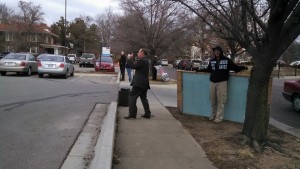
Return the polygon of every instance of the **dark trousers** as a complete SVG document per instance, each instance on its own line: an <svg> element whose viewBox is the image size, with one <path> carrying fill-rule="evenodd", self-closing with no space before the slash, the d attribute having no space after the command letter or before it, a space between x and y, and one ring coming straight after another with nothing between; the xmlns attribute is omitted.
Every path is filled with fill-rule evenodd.
<svg viewBox="0 0 300 169"><path fill-rule="evenodd" d="M153 65L152 70L152 80L156 80L157 78L157 71L155 67Z"/></svg>
<svg viewBox="0 0 300 169"><path fill-rule="evenodd" d="M121 80L124 81L125 79L125 65L120 65L121 76Z"/></svg>
<svg viewBox="0 0 300 169"><path fill-rule="evenodd" d="M150 117L151 114L147 97L147 90L149 89L140 88L136 87L132 87L131 91L129 95L129 117L136 117L137 115L137 105L136 107L137 98L140 97L145 113L144 115L148 117Z"/></svg>

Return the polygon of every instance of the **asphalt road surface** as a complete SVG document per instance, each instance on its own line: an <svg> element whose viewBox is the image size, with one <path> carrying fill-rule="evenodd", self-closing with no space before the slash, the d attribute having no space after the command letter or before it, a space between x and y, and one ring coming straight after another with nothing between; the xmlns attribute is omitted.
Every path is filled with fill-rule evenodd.
<svg viewBox="0 0 300 169"><path fill-rule="evenodd" d="M59 169L61 165L84 125L96 103L110 104L113 101L117 101L118 89L118 84L115 83L117 76L112 74L104 75L93 74L75 73L75 76L64 79L61 77L47 77L40 79L36 74L30 77L17 75L13 73L8 73L7 76L0 76L0 139L0 169Z"/></svg>

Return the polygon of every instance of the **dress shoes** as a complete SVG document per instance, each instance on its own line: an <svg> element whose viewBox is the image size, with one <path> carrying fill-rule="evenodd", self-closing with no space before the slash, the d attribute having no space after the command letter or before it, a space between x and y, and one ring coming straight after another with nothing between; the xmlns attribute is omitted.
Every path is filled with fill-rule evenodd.
<svg viewBox="0 0 300 169"><path fill-rule="evenodd" d="M132 119L136 119L136 117L133 117L127 116L125 117L124 118L124 119L128 119L128 120Z"/></svg>
<svg viewBox="0 0 300 169"><path fill-rule="evenodd" d="M142 115L141 117L146 119L150 119L151 117L150 116Z"/></svg>

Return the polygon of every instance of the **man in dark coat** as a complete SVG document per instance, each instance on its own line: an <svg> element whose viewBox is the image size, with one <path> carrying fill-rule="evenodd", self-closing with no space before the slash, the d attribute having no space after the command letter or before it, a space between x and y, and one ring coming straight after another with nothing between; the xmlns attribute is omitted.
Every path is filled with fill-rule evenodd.
<svg viewBox="0 0 300 169"><path fill-rule="evenodd" d="M126 61L126 57L124 51L123 52L122 50L121 55L119 62L120 69L121 75L121 81L124 81L125 79L125 71Z"/></svg>
<svg viewBox="0 0 300 169"><path fill-rule="evenodd" d="M142 104L144 108L144 115L142 115L143 118L150 119L151 115L151 113L147 97L147 92L149 88L150 90L149 79L149 69L150 65L148 60L144 57L148 54L147 53L145 49L140 49L138 53L138 61L133 61L133 58L129 59L127 64L133 69L135 69L135 73L132 80L131 84L132 88L129 95L129 115L123 118L128 119L135 119L137 115L137 109L136 102L138 97L140 97Z"/></svg>

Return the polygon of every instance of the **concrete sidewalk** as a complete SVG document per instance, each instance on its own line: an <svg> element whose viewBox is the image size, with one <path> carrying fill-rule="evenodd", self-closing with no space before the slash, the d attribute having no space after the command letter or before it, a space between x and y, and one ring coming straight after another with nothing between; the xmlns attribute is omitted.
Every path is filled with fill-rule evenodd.
<svg viewBox="0 0 300 169"><path fill-rule="evenodd" d="M153 117L150 119L144 119L140 117L144 112L143 107L139 98L137 103L138 109L138 114L137 119L131 120L124 119L123 117L128 115L128 107L117 107L118 117L118 124L117 128L115 149L117 150L118 158L121 160L119 164L114 165L113 169L186 169L190 168L205 169L216 169L208 159L203 149L183 127L159 101L154 95L150 89L148 92L148 99ZM119 87L130 87L128 82L122 80Z"/></svg>

